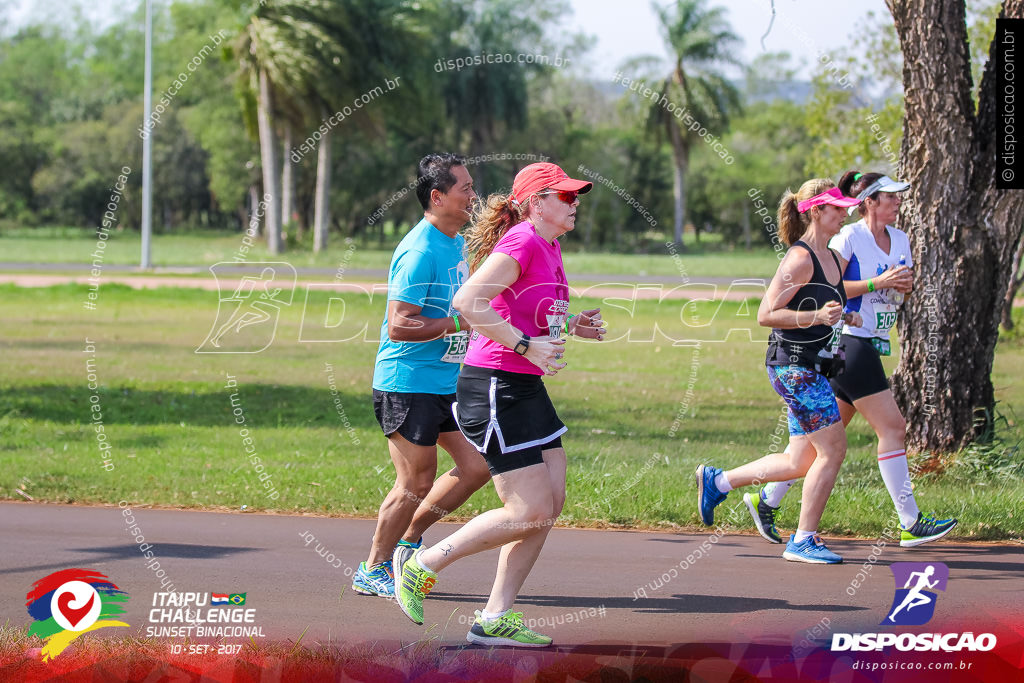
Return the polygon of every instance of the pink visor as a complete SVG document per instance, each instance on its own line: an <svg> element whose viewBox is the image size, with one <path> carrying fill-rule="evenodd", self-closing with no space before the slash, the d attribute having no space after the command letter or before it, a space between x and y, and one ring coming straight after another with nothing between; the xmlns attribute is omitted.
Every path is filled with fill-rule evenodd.
<svg viewBox="0 0 1024 683"><path fill-rule="evenodd" d="M861 203L861 200L844 196L837 186L833 188L798 203L798 212L803 213L816 206L827 204L833 205L839 207L849 207L856 206Z"/></svg>

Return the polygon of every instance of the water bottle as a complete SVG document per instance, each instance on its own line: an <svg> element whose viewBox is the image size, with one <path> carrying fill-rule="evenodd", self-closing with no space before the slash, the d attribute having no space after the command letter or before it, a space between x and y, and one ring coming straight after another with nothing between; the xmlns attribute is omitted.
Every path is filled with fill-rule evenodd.
<svg viewBox="0 0 1024 683"><path fill-rule="evenodd" d="M901 292L893 290L891 300L894 304L898 306L902 305L905 299L905 295ZM899 266L906 266L906 259L905 255L901 255L899 261Z"/></svg>

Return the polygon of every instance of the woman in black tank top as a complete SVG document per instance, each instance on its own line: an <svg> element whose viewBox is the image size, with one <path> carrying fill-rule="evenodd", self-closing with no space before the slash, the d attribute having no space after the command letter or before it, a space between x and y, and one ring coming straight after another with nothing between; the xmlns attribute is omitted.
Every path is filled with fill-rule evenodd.
<svg viewBox="0 0 1024 683"><path fill-rule="evenodd" d="M721 503L732 488L805 477L798 533L791 536L782 557L788 560L822 564L842 563L842 558L829 550L817 535L818 525L846 452L846 437L835 398L824 374L833 364L833 340L837 338L846 298L838 260L828 247L829 240L838 233L846 217L845 207L857 205L860 201L843 196L829 179L816 179L805 182L797 193L786 192L779 206L779 238L790 247L769 286L758 310L758 324L772 329L766 363L770 382L788 406L790 439L786 452L769 455L726 472L706 464L697 467L698 507L704 524L713 525L714 507ZM772 517L765 518L748 493L743 497L762 535L779 540Z"/></svg>

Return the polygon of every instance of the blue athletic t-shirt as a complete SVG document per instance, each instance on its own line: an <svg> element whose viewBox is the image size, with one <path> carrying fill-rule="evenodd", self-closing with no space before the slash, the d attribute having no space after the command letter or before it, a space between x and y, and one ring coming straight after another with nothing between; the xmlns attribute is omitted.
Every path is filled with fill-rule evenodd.
<svg viewBox="0 0 1024 683"><path fill-rule="evenodd" d="M390 268L388 301L397 300L421 306L421 315L432 318L443 318L453 315L452 300L459 287L468 277L469 271L465 256L463 236L449 237L423 218L401 241L394 253ZM449 394L455 392L460 363L443 361L453 344L449 337L425 342L395 342L388 337L386 313L381 328L381 341L376 358L372 388L382 391L410 393Z"/></svg>

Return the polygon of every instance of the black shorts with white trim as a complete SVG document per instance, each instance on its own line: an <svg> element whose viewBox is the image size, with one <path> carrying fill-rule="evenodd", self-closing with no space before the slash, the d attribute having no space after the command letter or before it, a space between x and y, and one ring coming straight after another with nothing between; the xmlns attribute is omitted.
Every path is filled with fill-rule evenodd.
<svg viewBox="0 0 1024 683"><path fill-rule="evenodd" d="M483 455L493 476L499 474L544 462L541 451L561 447L560 436L568 430L556 413L540 376L464 365L458 380L455 403L452 408L460 429L466 437Z"/></svg>

